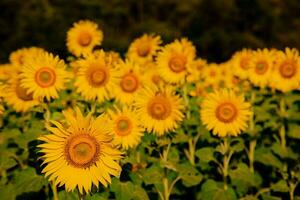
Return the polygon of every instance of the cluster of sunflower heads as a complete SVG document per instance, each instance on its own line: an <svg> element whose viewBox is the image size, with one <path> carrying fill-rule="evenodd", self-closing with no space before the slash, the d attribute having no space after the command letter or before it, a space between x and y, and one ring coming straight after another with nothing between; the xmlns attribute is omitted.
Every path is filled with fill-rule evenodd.
<svg viewBox="0 0 300 200"><path fill-rule="evenodd" d="M238 187L234 181L232 186L228 186L229 161L233 153L228 140L243 146L238 151L246 150L251 165L238 166L239 170L250 170L249 174L254 173L253 164L254 142L247 150L246 143L236 139L241 133L248 133L248 139L256 141L258 132L270 128L258 115L273 109L278 99L279 114L277 120L282 122L280 136L282 148L286 148L285 137L287 114L287 103L285 96L300 88L300 58L297 50L288 48L284 51L272 49L244 50L235 53L227 62L219 64L210 63L196 55L196 48L187 38L180 38L164 46L160 36L153 34L145 34L133 41L124 56L114 51L106 51L101 48L103 33L95 23L90 21L78 21L67 33L67 48L71 55L65 60L41 48L35 47L23 48L11 53L8 64L3 64L0 68L0 114L2 118L1 126L4 134L8 127L18 128L21 136L28 135L27 131L36 128L31 124L34 120L44 124L35 134L36 138L29 137L27 143L38 138L37 150L41 166L35 168L45 174L52 186L54 198L57 196L56 186L63 186L68 193L77 188L80 196L99 192L112 183L111 191L116 192L115 198L122 199L121 190L132 198L147 199L149 193L155 198L169 199L173 192L180 197L189 195L174 188L177 181L182 180L180 187L201 187L202 192L190 198L210 199L204 195L209 184L214 186L216 191L219 185L211 179L219 179L216 175L209 175L205 183L201 183L205 179L201 173L209 169L209 161L215 162L217 167L211 167L215 172L219 171L224 179L222 191L233 199L253 194L247 192L256 191L259 196L258 186L251 182L248 190L233 192L231 187ZM214 156L214 145L219 145L215 150L224 156L224 166ZM139 195L124 192L124 187L136 190ZM18 162L20 166L29 165L27 158ZM11 137L2 137L1 144L5 145ZM20 124L9 121L17 118L22 119ZM259 111L259 107L264 104L268 105ZM143 189L142 185L151 185L147 189ZM121 181L115 178L110 176L121 177Z"/></svg>

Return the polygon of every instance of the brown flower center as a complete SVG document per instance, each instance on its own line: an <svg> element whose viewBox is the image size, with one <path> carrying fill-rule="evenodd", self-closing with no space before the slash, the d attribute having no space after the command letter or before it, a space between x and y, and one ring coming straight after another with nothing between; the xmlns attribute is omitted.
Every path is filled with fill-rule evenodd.
<svg viewBox="0 0 300 200"><path fill-rule="evenodd" d="M17 94L18 98L24 101L29 101L33 100L33 98L32 93L28 94L27 95L27 90L24 88L18 83L16 86L15 90L16 92L16 96Z"/></svg>
<svg viewBox="0 0 300 200"><path fill-rule="evenodd" d="M48 67L41 67L35 74L35 80L37 84L41 87L45 88L48 87L53 86L56 80L56 74L54 70Z"/></svg>
<svg viewBox="0 0 300 200"><path fill-rule="evenodd" d="M78 134L68 139L65 146L65 157L68 163L73 166L79 168L87 168L93 165L98 160L100 149L100 147L96 139L88 134Z"/></svg>
<svg viewBox="0 0 300 200"><path fill-rule="evenodd" d="M229 102L225 102L225 103L220 104L217 108L215 112L215 114L218 120L225 123L230 123L236 119L238 113L237 112L237 108L233 104Z"/></svg>
<svg viewBox="0 0 300 200"><path fill-rule="evenodd" d="M78 38L78 43L82 46L84 47L89 46L92 40L92 37L90 33L86 32L82 32L82 34L81 32Z"/></svg>
<svg viewBox="0 0 300 200"><path fill-rule="evenodd" d="M250 58L248 57L243 57L242 59L241 57L240 63L240 67L244 70L248 70L249 68L249 64Z"/></svg>
<svg viewBox="0 0 300 200"><path fill-rule="evenodd" d="M163 120L170 116L171 112L171 104L169 100L164 96L161 95L157 95L151 99L148 103L148 111L149 115L158 120Z"/></svg>
<svg viewBox="0 0 300 200"><path fill-rule="evenodd" d="M297 72L297 70L295 62L291 61L282 63L279 68L279 73L280 71L281 76L288 79L293 77Z"/></svg>
<svg viewBox="0 0 300 200"><path fill-rule="evenodd" d="M138 79L136 75L132 73L130 73L125 75L124 75L121 80L120 85L123 91L128 92L126 93L131 93L135 92L138 88L139 87L139 83Z"/></svg>
<svg viewBox="0 0 300 200"><path fill-rule="evenodd" d="M170 59L169 64L168 64L170 69L174 72L177 73L179 73L185 70L186 68L186 58L184 56L178 55L179 56L174 56L174 57Z"/></svg>
<svg viewBox="0 0 300 200"><path fill-rule="evenodd" d="M269 67L268 63L265 61L258 61L256 64L255 68L255 72L260 75L265 74L267 71Z"/></svg>
<svg viewBox="0 0 300 200"><path fill-rule="evenodd" d="M129 118L125 117L121 117L117 120L116 124L115 129L116 134L120 136L126 136L130 134L132 129L132 124Z"/></svg>
<svg viewBox="0 0 300 200"><path fill-rule="evenodd" d="M87 78L91 86L96 87L100 87L106 84L108 80L109 76L109 74L107 69L103 67L97 67L91 66L89 70L88 68L87 74Z"/></svg>
<svg viewBox="0 0 300 200"><path fill-rule="evenodd" d="M140 57L144 57L148 56L148 53L149 55L151 48L150 50L150 46L148 42L142 42L144 43L140 43L137 48L137 52Z"/></svg>

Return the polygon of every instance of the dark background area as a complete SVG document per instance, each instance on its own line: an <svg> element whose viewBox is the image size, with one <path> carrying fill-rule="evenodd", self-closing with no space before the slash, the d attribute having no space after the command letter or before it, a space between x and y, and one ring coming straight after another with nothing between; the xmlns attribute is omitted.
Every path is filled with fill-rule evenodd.
<svg viewBox="0 0 300 200"><path fill-rule="evenodd" d="M161 35L165 43L180 37L187 37L194 42L198 51L198 55L211 61L221 62L229 59L232 53L244 47L257 48L268 47L283 48L287 46L300 49L300 0L294 0L107 0L0 0L0 63L7 62L10 51L23 47L32 46L39 46L65 57L69 55L65 45L66 33L73 23L81 19L89 19L95 21L104 32L103 48L107 50L114 50L124 53L132 40L144 33L156 33Z"/></svg>

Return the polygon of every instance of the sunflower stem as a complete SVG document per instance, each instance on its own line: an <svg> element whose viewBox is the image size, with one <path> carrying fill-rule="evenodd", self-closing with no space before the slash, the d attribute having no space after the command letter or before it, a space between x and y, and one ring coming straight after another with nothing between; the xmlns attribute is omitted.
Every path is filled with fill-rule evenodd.
<svg viewBox="0 0 300 200"><path fill-rule="evenodd" d="M224 185L224 190L227 190L228 188L228 171L230 160L233 154L233 152L234 151L230 150L230 143L228 142L228 138L224 138L223 144L226 151L225 152L223 160L223 165L222 170Z"/></svg>
<svg viewBox="0 0 300 200"><path fill-rule="evenodd" d="M257 142L257 140L255 139L253 140L251 140L249 146L249 155L248 153L249 160L249 164L250 172L254 173L254 155L255 149Z"/></svg>
<svg viewBox="0 0 300 200"><path fill-rule="evenodd" d="M286 136L284 120L286 115L286 106L284 98L284 96L281 96L280 103L280 111L282 119L282 122L279 132L281 143L282 149L285 150L286 148Z"/></svg>
<svg viewBox="0 0 300 200"><path fill-rule="evenodd" d="M53 200L59 200L56 186L53 180L51 183L51 187L53 194Z"/></svg>
<svg viewBox="0 0 300 200"><path fill-rule="evenodd" d="M186 113L187 120L188 119L190 119L190 113L189 104L188 91L187 84L184 84L183 89L183 97L185 105Z"/></svg>
<svg viewBox="0 0 300 200"><path fill-rule="evenodd" d="M85 200L86 198L86 194L81 194L78 188L78 200Z"/></svg>

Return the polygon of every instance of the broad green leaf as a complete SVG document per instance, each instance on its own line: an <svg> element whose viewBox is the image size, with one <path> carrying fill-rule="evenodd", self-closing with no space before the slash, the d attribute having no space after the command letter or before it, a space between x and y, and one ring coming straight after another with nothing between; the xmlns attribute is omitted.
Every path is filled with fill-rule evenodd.
<svg viewBox="0 0 300 200"><path fill-rule="evenodd" d="M195 153L195 154L200 160L200 161L208 163L209 162L214 160L215 159L214 157L214 153L215 149L211 147L203 147L205 148L198 149Z"/></svg>
<svg viewBox="0 0 300 200"><path fill-rule="evenodd" d="M177 170L179 174L178 176L180 176L182 180L184 186L185 185L187 187L192 187L190 186L198 185L201 181L203 178L202 174L198 171L195 167L188 163L184 164L181 164L177 166Z"/></svg>
<svg viewBox="0 0 300 200"><path fill-rule="evenodd" d="M288 129L287 133L288 137L295 139L300 139L300 125L294 124L290 124L288 125Z"/></svg>
<svg viewBox="0 0 300 200"><path fill-rule="evenodd" d="M163 175L163 169L156 165L152 165L151 167L145 169L142 173L144 182L146 182L144 183L148 185L150 184L161 183L161 182Z"/></svg>
<svg viewBox="0 0 300 200"><path fill-rule="evenodd" d="M228 187L226 191L223 187L221 187L213 180L209 179L203 184L201 188L200 195L199 195L201 200L220 200L218 199L227 200L236 200L237 198L237 197L233 189Z"/></svg>
<svg viewBox="0 0 300 200"><path fill-rule="evenodd" d="M268 166L269 165L270 165L277 168L282 169L283 165L281 161L270 151L270 148L262 147L257 149L256 148L255 155L255 161L262 163Z"/></svg>
<svg viewBox="0 0 300 200"><path fill-rule="evenodd" d="M30 167L20 171L17 171L14 175L12 182L14 185L16 189L15 188L15 193L18 195L27 192L35 192L40 190L43 186L48 184L48 183L44 177L40 175L37 175L35 169Z"/></svg>
<svg viewBox="0 0 300 200"><path fill-rule="evenodd" d="M4 200L15 200L17 195L15 191L15 186L13 184L9 183L8 185L0 185L0 198Z"/></svg>
<svg viewBox="0 0 300 200"><path fill-rule="evenodd" d="M273 152L277 155L281 157L282 158L289 158L294 159L296 160L298 156L297 154L293 152L293 150L289 147L284 148L277 142L275 143L273 143L272 148L271 146Z"/></svg>
<svg viewBox="0 0 300 200"><path fill-rule="evenodd" d="M243 163L239 163L237 166L237 168L229 171L229 175L232 180L232 181L239 180L243 182L249 186L254 186L256 185L256 181L255 178L254 173L250 172L250 171L247 165Z"/></svg>
<svg viewBox="0 0 300 200"><path fill-rule="evenodd" d="M288 192L289 190L289 188L286 181L285 180L281 180L276 183L274 184L271 184L271 189L276 192Z"/></svg>
<svg viewBox="0 0 300 200"><path fill-rule="evenodd" d="M61 200L78 200L78 195L74 192L67 192L63 190L59 192L58 195L58 199Z"/></svg>
<svg viewBox="0 0 300 200"><path fill-rule="evenodd" d="M148 200L149 198L147 194L144 189L139 186L135 185L133 185L133 183L129 181L125 182L121 182L117 179L113 179L111 186L111 192L112 190L115 194L117 200L132 200L130 199L137 200Z"/></svg>

